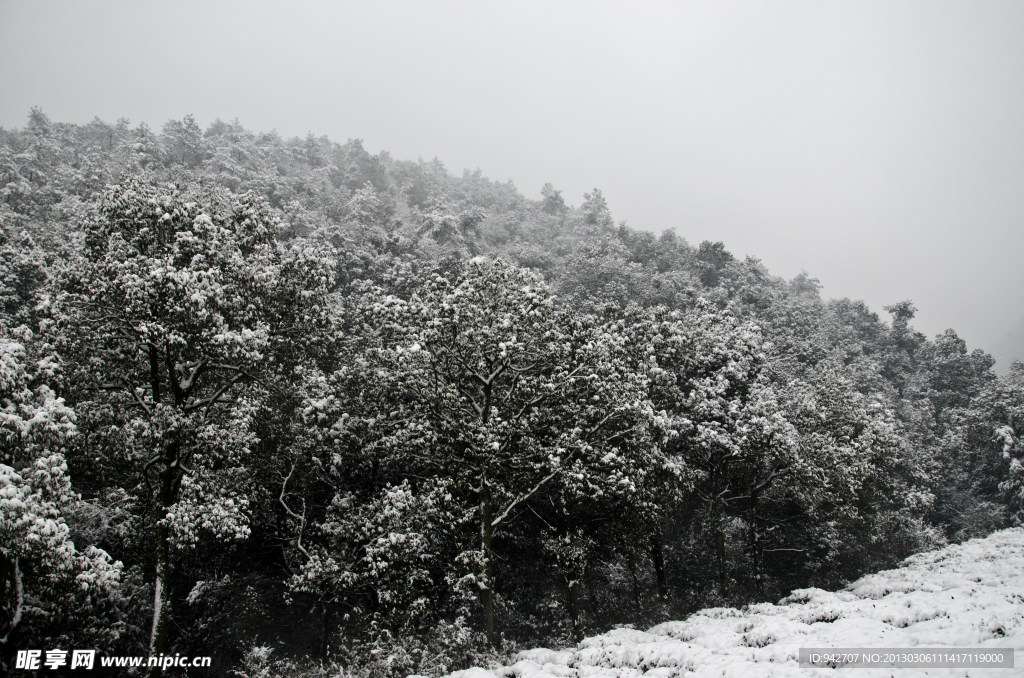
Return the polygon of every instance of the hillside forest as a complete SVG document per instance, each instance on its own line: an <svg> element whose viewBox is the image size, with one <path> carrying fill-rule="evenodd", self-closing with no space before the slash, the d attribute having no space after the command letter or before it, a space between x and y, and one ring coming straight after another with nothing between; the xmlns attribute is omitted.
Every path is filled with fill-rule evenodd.
<svg viewBox="0 0 1024 678"><path fill-rule="evenodd" d="M953 329L929 338L913 328L914 304L904 299L876 311L851 299L824 299L810 274L784 281L754 257L737 258L720 242L688 243L683 232L657 235L616 222L597 188L574 207L549 183L531 198L476 171L454 175L439 160L409 162L317 136L287 139L218 120L204 130L190 117L166 123L160 132L126 121L64 124L33 108L24 128L0 131L0 659L8 670L18 649L89 648L116 655L210 655L210 676L437 676L532 646L560 647L623 624L643 628L707 607L779 600L797 587L835 588L912 555L1024 521L1024 364L997 377L989 354L968 348Z"/></svg>

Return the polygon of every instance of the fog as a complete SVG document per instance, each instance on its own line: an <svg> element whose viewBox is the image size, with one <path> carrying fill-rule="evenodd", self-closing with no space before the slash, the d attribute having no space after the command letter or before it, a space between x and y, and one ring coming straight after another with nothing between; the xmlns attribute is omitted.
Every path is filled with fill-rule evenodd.
<svg viewBox="0 0 1024 678"><path fill-rule="evenodd" d="M193 114L201 125L236 117L249 129L365 140L366 149L406 159L439 157L452 172L478 168L494 180L510 180L531 199L549 181L576 205L591 188L600 187L617 219L656 233L671 227L692 243L720 239L736 256L757 256L775 273L790 278L804 269L823 283L823 295L863 299L877 312L886 304L912 298L919 310L915 325L929 336L953 326L970 346L995 351L1004 370L1010 358L1024 359L1024 59L1024 4L1017 2L501 3L15 2L0 2L0 127L22 127L31 106L39 106L56 122L127 119L159 129L166 120Z"/></svg>

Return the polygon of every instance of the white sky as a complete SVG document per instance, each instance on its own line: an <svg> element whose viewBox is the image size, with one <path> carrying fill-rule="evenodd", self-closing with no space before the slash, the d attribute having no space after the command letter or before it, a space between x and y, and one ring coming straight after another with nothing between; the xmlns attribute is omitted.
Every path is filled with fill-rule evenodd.
<svg viewBox="0 0 1024 678"><path fill-rule="evenodd" d="M863 299L884 316L882 305L909 298L920 308L915 326L931 335L953 326L973 347L993 348L1024 314L1024 2L894 2L481 2L37 2L0 0L0 127L23 127L30 106L39 105L53 120L80 123L125 117L154 127L191 113L202 124L237 117L250 130L364 139L366 149L404 159L439 157L455 173L479 167L491 179L510 180L532 199L549 180L575 205L593 186L602 189L617 219L655 232L671 227L692 243L721 239L734 254L759 256L772 272L789 278L805 269L823 282L825 295Z"/></svg>

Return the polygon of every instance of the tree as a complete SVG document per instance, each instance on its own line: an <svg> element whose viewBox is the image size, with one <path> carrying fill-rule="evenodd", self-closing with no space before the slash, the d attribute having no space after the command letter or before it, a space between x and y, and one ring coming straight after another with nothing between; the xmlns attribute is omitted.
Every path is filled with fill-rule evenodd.
<svg viewBox="0 0 1024 678"><path fill-rule="evenodd" d="M1002 444L1002 455L1007 467L1005 479L1000 482L999 489L1004 492L1010 509L1013 522L1018 525L1024 523L1024 445L1021 441L1024 416L1024 364L1015 361L1010 371L999 383L994 398L996 414L1000 424L995 431L995 440Z"/></svg>
<svg viewBox="0 0 1024 678"><path fill-rule="evenodd" d="M575 213L574 217L577 222L574 227L580 234L595 235L610 234L614 228L614 222L606 201L601 191L596 188L590 193L585 193L583 202Z"/></svg>
<svg viewBox="0 0 1024 678"><path fill-rule="evenodd" d="M648 320L633 324L634 341L647 358L637 367L647 371L651 385L650 395L654 408L662 412L670 436L665 448L672 467L681 480L696 477L692 487L705 506L711 522L718 570L719 590L723 598L729 597L729 578L726 548L726 516L746 506L756 576L761 577L761 534L759 530L759 503L775 482L791 472L796 462L795 430L786 419L765 371L767 347L756 326L738 321L730 312L719 312L702 300L692 312L685 315L658 310Z"/></svg>
<svg viewBox="0 0 1024 678"><path fill-rule="evenodd" d="M71 540L66 518L80 500L72 491L64 457L64 446L75 433L75 414L50 387L61 371L60 361L43 345L36 343L30 330L23 327L11 331L0 323L0 651L7 660L14 637L42 639L55 631L54 626L59 617L76 618L77 608L89 607L80 597L105 598L116 592L121 574L121 562L113 562L106 552L91 546L79 551ZM79 634L94 632L94 643L104 633L116 636L116 628L79 630ZM30 630L15 637L27 625Z"/></svg>
<svg viewBox="0 0 1024 678"><path fill-rule="evenodd" d="M379 194L368 181L364 187L354 192L347 205L350 219L365 229L374 229L380 232L388 232L392 230L395 210L395 204L388 194Z"/></svg>
<svg viewBox="0 0 1024 678"><path fill-rule="evenodd" d="M956 460L960 477L954 479L971 487L974 503L984 505L988 510L984 526L991 528L999 527L1005 522L1018 525L1024 522L1024 363L1014 362L1006 375L988 383L966 408L958 414L955 428L944 442L959 453ZM1005 517L999 516L995 508L1000 504Z"/></svg>
<svg viewBox="0 0 1024 678"><path fill-rule="evenodd" d="M40 319L39 306L49 281L45 256L26 231L12 237L4 230L0 228L0 321L7 327L12 329L21 325L39 330L38 323Z"/></svg>
<svg viewBox="0 0 1024 678"><path fill-rule="evenodd" d="M545 183L541 190L542 199L542 211L551 215L559 215L566 211L566 205L560 190L556 190L551 183Z"/></svg>
<svg viewBox="0 0 1024 678"><path fill-rule="evenodd" d="M630 429L635 440L643 439L649 410L617 355L615 340L586 322L574 321L569 313L559 313L539 277L497 261L475 260L469 263L463 275L453 280L435 274L420 295L406 303L392 297L377 300L369 311L379 317L374 321L394 334L392 340L369 350L366 363L381 394L388 394L388 415L370 422L381 429L375 444L394 462L421 475L450 480L458 497L473 500L478 531L475 548L467 548L462 558L476 569L464 580L477 586L487 640L494 644L494 537L538 493L557 479L579 491L598 491L601 484L629 484L632 446L614 439ZM356 418L346 417L340 424L350 431L361 425Z"/></svg>
<svg viewBox="0 0 1024 678"><path fill-rule="evenodd" d="M910 300L900 302L883 307L892 317L892 321L882 367L882 374L897 390L898 397L903 398L908 381L917 368L918 361L917 350L926 343L926 336L912 329L909 323L913 318L917 310Z"/></svg>
<svg viewBox="0 0 1024 678"><path fill-rule="evenodd" d="M736 260L733 255L726 250L723 242L703 241L700 245L697 253L698 269L701 281L704 286L710 288L718 285L723 271Z"/></svg>
<svg viewBox="0 0 1024 678"><path fill-rule="evenodd" d="M801 566L822 572L843 559L844 576L858 574L866 559L859 550L862 535L871 533L879 545L887 542L879 525L926 497L908 476L905 456L892 413L881 394L866 395L856 392L854 371L835 360L825 360L808 373L805 380L790 380L780 392L787 419L796 429L796 454L783 482L774 495L776 505L765 522L772 522L772 538L781 551L802 554Z"/></svg>
<svg viewBox="0 0 1024 678"><path fill-rule="evenodd" d="M251 193L233 197L215 190L152 186L139 178L129 178L106 192L94 213L83 226L82 253L64 277L57 302L66 345L77 355L77 375L96 398L106 397L127 413L126 429L142 493L153 508L154 605L150 652L161 653L166 647L171 547L193 544L202 530L222 539L242 539L247 535L244 460L254 440L249 424L258 388L272 388L272 380L293 370L330 326L325 294L330 280L329 262L323 253L297 244L288 250L276 241L277 223L265 202Z"/></svg>
<svg viewBox="0 0 1024 678"><path fill-rule="evenodd" d="M472 207L456 214L457 208L446 196L428 198L423 207L422 215L417 233L428 236L449 251L460 252L464 250L474 255L478 249L477 242L480 236L479 226L485 215L480 208Z"/></svg>
<svg viewBox="0 0 1024 678"><path fill-rule="evenodd" d="M202 131L192 115L186 115L181 121L171 120L166 123L163 128L163 138L165 153L169 164L180 164L190 169L197 169L209 155Z"/></svg>
<svg viewBox="0 0 1024 678"><path fill-rule="evenodd" d="M966 407L987 384L995 380L995 375L992 370L996 360L979 348L968 354L966 343L951 328L935 337L934 341L925 343L919 351L920 367L913 394L915 398L927 398L936 425L942 423L947 409Z"/></svg>

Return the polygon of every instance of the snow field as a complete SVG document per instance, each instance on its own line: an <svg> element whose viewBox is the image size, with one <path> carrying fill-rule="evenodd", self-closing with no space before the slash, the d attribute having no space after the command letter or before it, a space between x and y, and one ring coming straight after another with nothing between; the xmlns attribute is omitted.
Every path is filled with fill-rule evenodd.
<svg viewBox="0 0 1024 678"><path fill-rule="evenodd" d="M684 621L666 622L645 631L622 628L582 640L576 648L557 651L541 648L520 652L511 666L490 669L474 668L450 674L450 678L668 678L676 676L743 678L786 678L800 676L836 676L835 669L799 668L798 651L800 647L871 648L1013 648L1016 652L1015 668L901 669L842 668L838 678L866 678L926 676L993 678L1024 676L1024 528L1011 528L992 535L909 558L898 568L863 577L839 592L830 592L813 588L797 590L776 605L768 603L736 608L709 608L696 613Z"/></svg>

